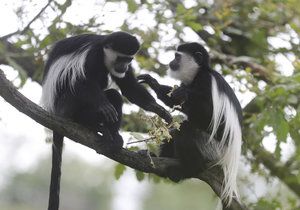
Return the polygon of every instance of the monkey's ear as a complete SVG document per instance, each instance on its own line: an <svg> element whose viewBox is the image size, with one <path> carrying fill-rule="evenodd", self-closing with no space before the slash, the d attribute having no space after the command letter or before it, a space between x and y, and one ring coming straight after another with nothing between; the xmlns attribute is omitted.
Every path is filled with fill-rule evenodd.
<svg viewBox="0 0 300 210"><path fill-rule="evenodd" d="M203 54L200 52L196 52L195 55L196 60L200 63L202 64L203 60Z"/></svg>

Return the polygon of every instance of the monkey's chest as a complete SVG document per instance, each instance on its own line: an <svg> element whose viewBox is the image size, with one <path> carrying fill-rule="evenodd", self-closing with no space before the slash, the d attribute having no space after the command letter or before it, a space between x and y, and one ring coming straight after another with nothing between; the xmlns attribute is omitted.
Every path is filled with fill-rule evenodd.
<svg viewBox="0 0 300 210"><path fill-rule="evenodd" d="M99 75L90 76L88 79L89 81L94 82L103 90L106 90L109 86L111 80L109 74L97 74Z"/></svg>
<svg viewBox="0 0 300 210"><path fill-rule="evenodd" d="M183 104L183 107L186 111L187 116L189 121L194 125L199 128L205 130L209 127L212 117L213 106L208 96L206 95L194 95L192 99Z"/></svg>
<svg viewBox="0 0 300 210"><path fill-rule="evenodd" d="M108 73L107 80L105 87L104 88L103 86L104 90L111 89L117 89L117 85L116 84L110 75Z"/></svg>

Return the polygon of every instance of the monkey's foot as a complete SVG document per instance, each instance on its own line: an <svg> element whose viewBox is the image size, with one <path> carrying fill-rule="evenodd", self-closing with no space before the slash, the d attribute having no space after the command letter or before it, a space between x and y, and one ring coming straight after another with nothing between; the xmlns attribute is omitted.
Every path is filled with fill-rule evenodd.
<svg viewBox="0 0 300 210"><path fill-rule="evenodd" d="M177 183L187 178L184 174L183 170L182 168L178 169L180 168L169 167L167 170L167 172L166 177L170 179L172 181L176 183Z"/></svg>
<svg viewBox="0 0 300 210"><path fill-rule="evenodd" d="M118 132L113 134L112 135L112 143L113 147L115 147L119 149L120 149L124 146L123 145L124 142L122 137Z"/></svg>

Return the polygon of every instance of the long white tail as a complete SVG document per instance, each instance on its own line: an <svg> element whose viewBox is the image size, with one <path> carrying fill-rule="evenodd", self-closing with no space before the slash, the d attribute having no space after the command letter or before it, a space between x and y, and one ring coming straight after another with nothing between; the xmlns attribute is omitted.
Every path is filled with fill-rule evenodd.
<svg viewBox="0 0 300 210"><path fill-rule="evenodd" d="M223 171L224 175L223 188L221 196L221 199L229 206L234 196L239 200L239 197L237 191L237 187L236 180L241 150L242 134L237 112L231 101L229 99L227 95L219 91L217 82L214 76L212 74L212 89L213 111L211 126L212 132L209 141L212 141L221 123L224 123L224 131L221 139L219 142L219 151L223 154L222 157L217 164L222 166Z"/></svg>

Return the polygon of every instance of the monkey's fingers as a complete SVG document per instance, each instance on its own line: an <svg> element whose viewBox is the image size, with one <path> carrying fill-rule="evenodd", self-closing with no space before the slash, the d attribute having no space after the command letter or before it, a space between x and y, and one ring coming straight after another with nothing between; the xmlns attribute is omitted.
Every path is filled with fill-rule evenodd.
<svg viewBox="0 0 300 210"><path fill-rule="evenodd" d="M164 109L163 108L162 113L160 116L161 117L169 124L172 122L172 118L171 114Z"/></svg>
<svg viewBox="0 0 300 210"><path fill-rule="evenodd" d="M176 89L172 92L171 97L174 99L179 102L184 102L187 98L187 90L185 88L181 88L181 87Z"/></svg>
<svg viewBox="0 0 300 210"><path fill-rule="evenodd" d="M146 83L150 85L151 83L155 83L156 81L153 77L148 74L142 74L138 76L137 75L137 79L139 83Z"/></svg>
<svg viewBox="0 0 300 210"><path fill-rule="evenodd" d="M145 83L149 85L153 90L155 90L159 89L159 85L160 86L158 82L158 81L148 74L141 74L143 75L139 75L137 78L139 83Z"/></svg>
<svg viewBox="0 0 300 210"><path fill-rule="evenodd" d="M148 83L144 80L139 80L138 83L143 84L144 83Z"/></svg>
<svg viewBox="0 0 300 210"><path fill-rule="evenodd" d="M153 77L151 75L147 74L141 74L137 76L137 79L140 80L146 80L153 79Z"/></svg>
<svg viewBox="0 0 300 210"><path fill-rule="evenodd" d="M105 104L100 110L100 112L104 115L105 121L109 123L113 123L118 121L118 114L114 107L109 103L107 104Z"/></svg>
<svg viewBox="0 0 300 210"><path fill-rule="evenodd" d="M111 105L109 106L108 107L108 114L110 117L112 123L113 121L113 123L118 121L118 114L114 107Z"/></svg>
<svg viewBox="0 0 300 210"><path fill-rule="evenodd" d="M111 117L113 118L114 122L117 122L118 120L118 113L112 104L110 107L109 105L110 114L111 112Z"/></svg>
<svg viewBox="0 0 300 210"><path fill-rule="evenodd" d="M167 111L161 106L157 104L154 107L154 112L156 113L168 123L168 124L172 122L172 118L171 114Z"/></svg>
<svg viewBox="0 0 300 210"><path fill-rule="evenodd" d="M110 122L111 120L109 113L108 115L109 112L107 108L106 107L102 107L100 110L100 113L103 115L105 122Z"/></svg>

